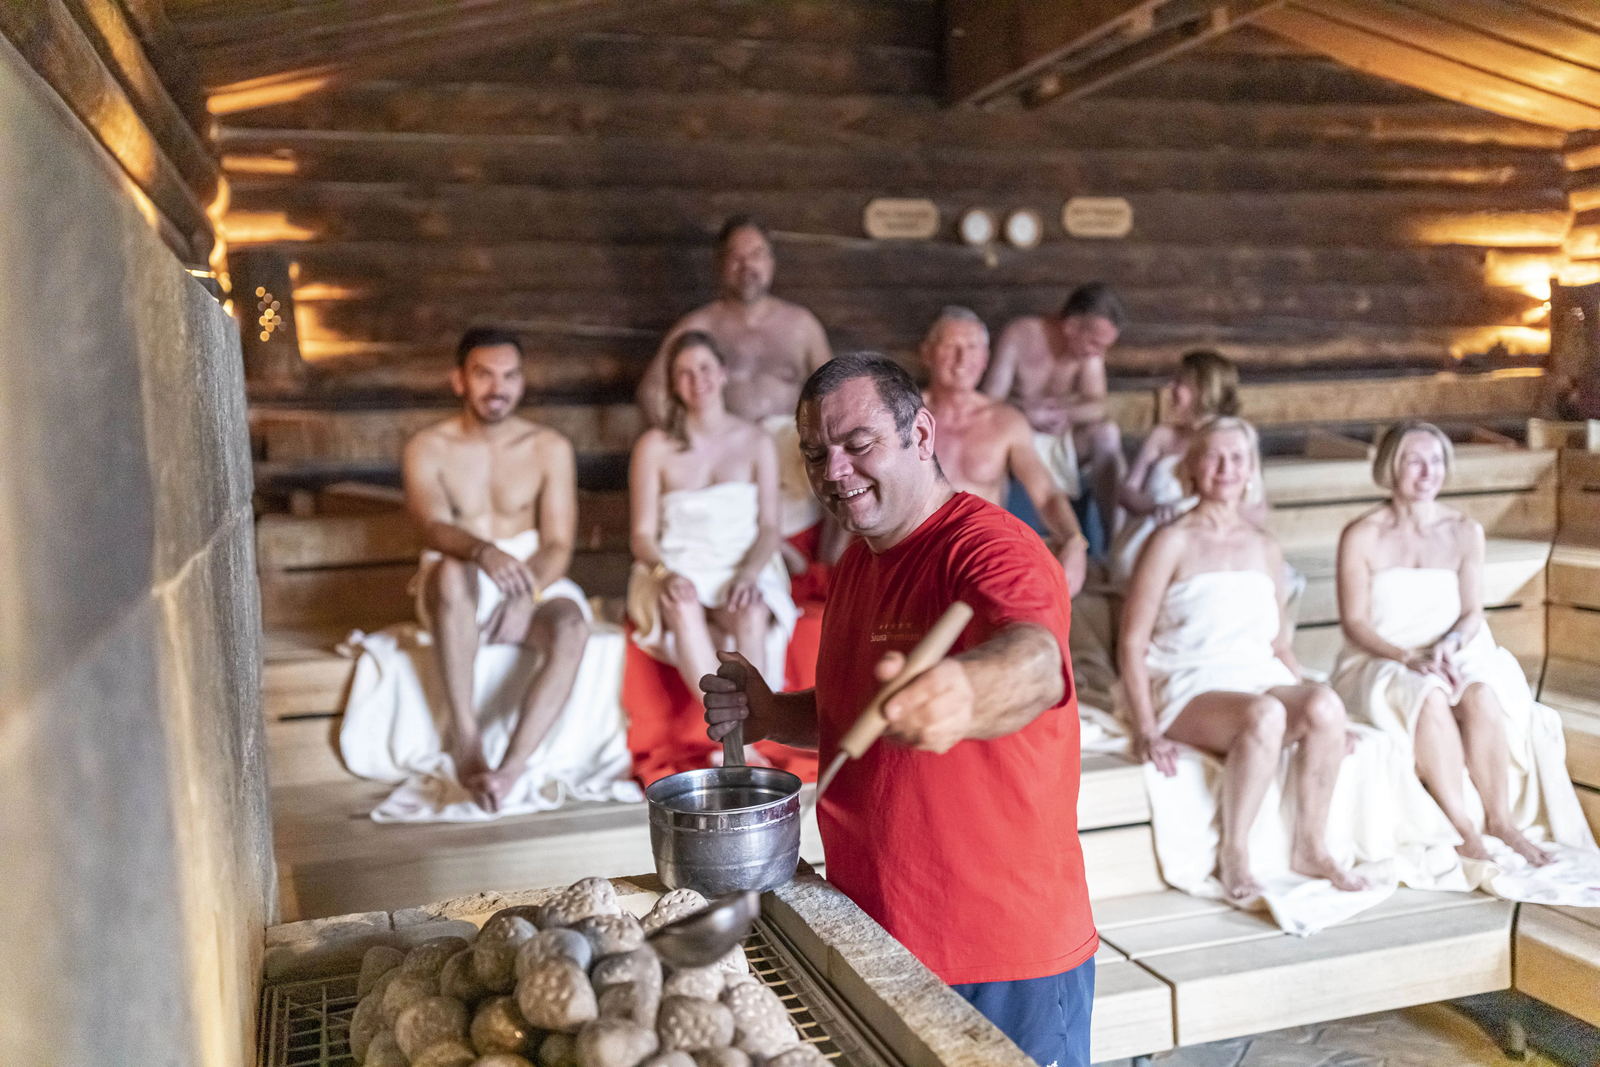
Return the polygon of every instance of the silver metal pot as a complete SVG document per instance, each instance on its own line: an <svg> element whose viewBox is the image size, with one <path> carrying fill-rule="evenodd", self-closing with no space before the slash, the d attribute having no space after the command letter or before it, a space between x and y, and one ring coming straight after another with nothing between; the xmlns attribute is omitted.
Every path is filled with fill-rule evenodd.
<svg viewBox="0 0 1600 1067"><path fill-rule="evenodd" d="M652 847L658 876L671 888L694 888L709 898L746 890L766 891L789 882L794 876L799 856L801 779L788 772L765 767L728 766L683 772L660 779L646 789Z"/></svg>

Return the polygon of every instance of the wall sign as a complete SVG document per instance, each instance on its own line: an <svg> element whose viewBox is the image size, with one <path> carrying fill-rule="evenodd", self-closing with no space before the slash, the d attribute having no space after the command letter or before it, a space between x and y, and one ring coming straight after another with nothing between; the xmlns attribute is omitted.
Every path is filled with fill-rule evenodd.
<svg viewBox="0 0 1600 1067"><path fill-rule="evenodd" d="M1125 237L1133 227L1133 212L1131 204L1123 197L1074 197L1067 201L1062 212L1063 226L1070 236L1080 238L1112 239Z"/></svg>
<svg viewBox="0 0 1600 1067"><path fill-rule="evenodd" d="M926 239L934 237L938 232L940 220L938 208L932 200L901 198L876 198L867 205L863 217L864 230L871 238L880 240L901 239Z"/></svg>

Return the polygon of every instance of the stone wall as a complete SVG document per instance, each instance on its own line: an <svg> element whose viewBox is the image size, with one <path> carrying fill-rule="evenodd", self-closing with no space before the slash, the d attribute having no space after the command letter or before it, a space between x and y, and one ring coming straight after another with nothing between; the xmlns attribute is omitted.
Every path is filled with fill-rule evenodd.
<svg viewBox="0 0 1600 1067"><path fill-rule="evenodd" d="M201 1064L223 1067L250 1062L263 929L274 917L274 882L258 684L260 641L251 534L251 481L238 334L232 322L164 247L131 183L6 40L0 39L0 367L0 961L0 1063Z"/></svg>

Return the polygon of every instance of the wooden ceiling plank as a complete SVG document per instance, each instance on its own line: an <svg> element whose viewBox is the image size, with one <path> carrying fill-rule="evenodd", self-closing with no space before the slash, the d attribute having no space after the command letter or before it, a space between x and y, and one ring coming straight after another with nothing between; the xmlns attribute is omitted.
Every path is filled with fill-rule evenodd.
<svg viewBox="0 0 1600 1067"><path fill-rule="evenodd" d="M1322 52L1348 66L1492 112L1569 131L1600 125L1600 107L1588 105L1529 86L1315 13L1298 3L1265 12L1256 19L1258 25Z"/></svg>
<svg viewBox="0 0 1600 1067"><path fill-rule="evenodd" d="M1486 32L1383 0L1296 0L1296 6L1505 78L1583 103L1600 101L1600 70L1577 65L1491 36Z"/></svg>
<svg viewBox="0 0 1600 1067"><path fill-rule="evenodd" d="M1219 4L1212 8L1209 18L1172 27L1164 33L1147 38L1069 75L1053 79L1034 94L1031 103L1040 104L1056 99L1067 102L1079 99L1107 86L1216 38L1250 21L1267 10L1281 6L1284 0L1236 0L1230 4Z"/></svg>
<svg viewBox="0 0 1600 1067"><path fill-rule="evenodd" d="M1521 6L1541 10L1591 28L1600 32L1600 5L1596 5L1592 0L1519 0Z"/></svg>
<svg viewBox="0 0 1600 1067"><path fill-rule="evenodd" d="M1553 56L1584 67L1600 69L1600 35L1531 8L1522 9L1503 0L1397 0L1405 6L1422 11L1442 19L1465 24L1523 46L1548 53Z"/></svg>

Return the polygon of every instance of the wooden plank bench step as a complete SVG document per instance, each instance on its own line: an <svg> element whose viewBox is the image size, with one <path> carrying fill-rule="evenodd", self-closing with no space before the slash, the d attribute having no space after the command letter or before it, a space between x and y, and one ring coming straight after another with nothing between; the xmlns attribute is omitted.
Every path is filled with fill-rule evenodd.
<svg viewBox="0 0 1600 1067"><path fill-rule="evenodd" d="M1105 960L1096 955L1094 1005L1091 1019L1090 1062L1097 1063L1165 1051L1175 1047L1172 989L1137 963L1124 960Z"/></svg>
<svg viewBox="0 0 1600 1067"><path fill-rule="evenodd" d="M1364 456L1351 458L1273 457L1263 460L1262 476L1268 502L1277 508L1358 501L1377 502L1388 495L1373 482L1370 459ZM1455 469L1441 496L1447 498L1471 494L1556 489L1557 457L1554 451L1533 451L1515 447L1469 443L1457 445Z"/></svg>
<svg viewBox="0 0 1600 1067"><path fill-rule="evenodd" d="M1563 543L1552 547L1549 566L1549 599L1553 603L1600 610L1600 548ZM1600 535L1600 527L1595 527L1591 535ZM1562 537L1566 536L1568 527L1563 523Z"/></svg>
<svg viewBox="0 0 1600 1067"><path fill-rule="evenodd" d="M1568 769L1574 783L1600 790L1600 666L1552 656L1547 664L1539 700L1561 713L1566 743Z"/></svg>
<svg viewBox="0 0 1600 1067"><path fill-rule="evenodd" d="M1588 664L1600 665L1600 610L1551 603L1547 609L1548 631L1548 655Z"/></svg>
<svg viewBox="0 0 1600 1067"><path fill-rule="evenodd" d="M1517 917L1515 940L1515 987L1520 991L1595 1026L1600 1026L1600 910L1523 904Z"/></svg>
<svg viewBox="0 0 1600 1067"><path fill-rule="evenodd" d="M1173 987L1177 1043L1189 1045L1509 988L1511 977L1510 932L1513 904L1485 897L1474 904L1342 924L1305 939L1283 934L1226 944L1161 953L1140 961L1140 965Z"/></svg>

